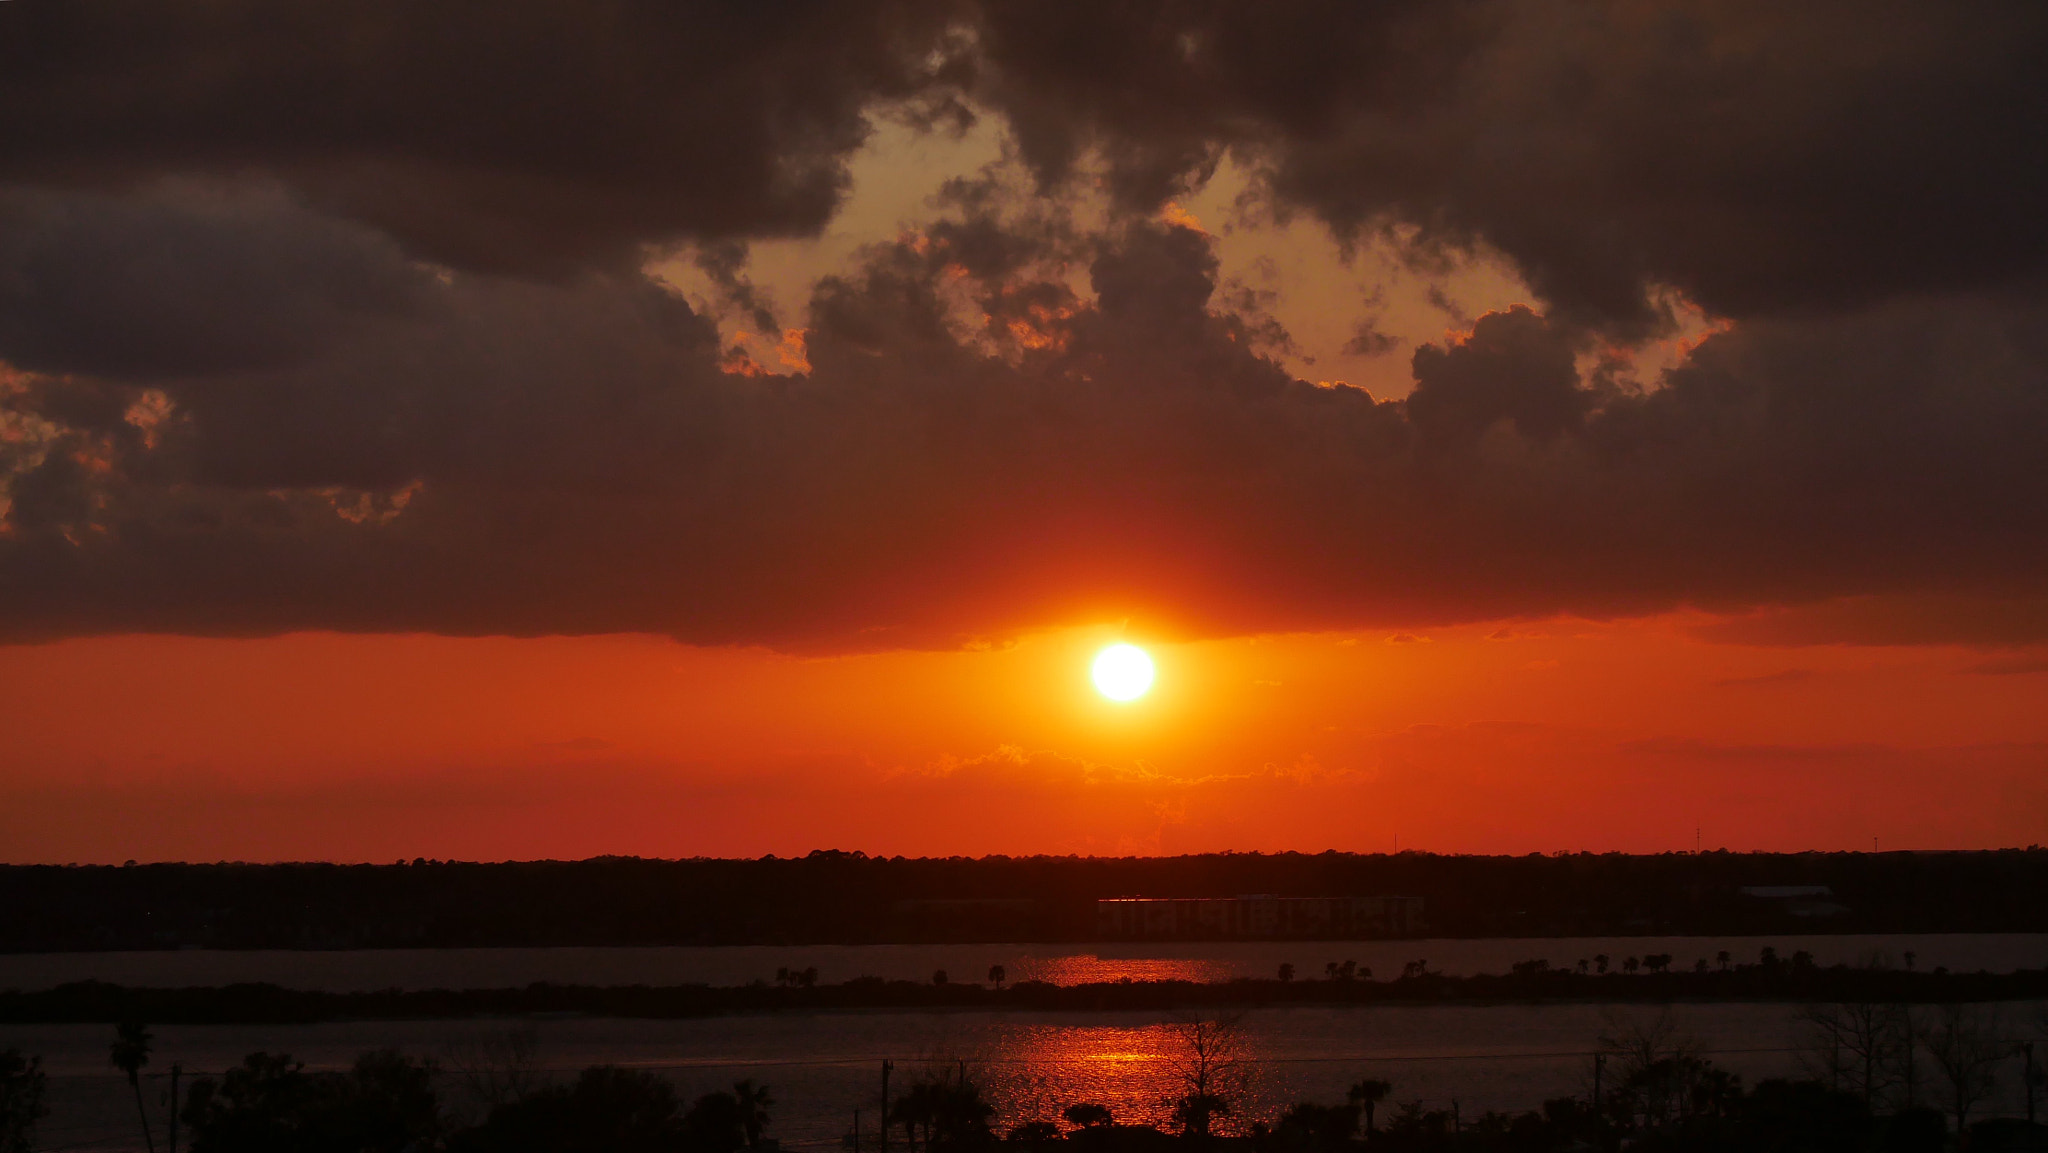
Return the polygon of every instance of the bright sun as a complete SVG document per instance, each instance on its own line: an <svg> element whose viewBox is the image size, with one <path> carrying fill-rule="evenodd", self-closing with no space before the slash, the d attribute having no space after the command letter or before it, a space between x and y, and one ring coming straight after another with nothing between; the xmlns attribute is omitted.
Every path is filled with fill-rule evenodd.
<svg viewBox="0 0 2048 1153"><path fill-rule="evenodd" d="M1145 694L1153 683L1155 672L1153 661L1145 651L1131 644L1119 643L1103 649L1095 658L1091 672L1093 683L1104 696L1116 701L1131 701Z"/></svg>

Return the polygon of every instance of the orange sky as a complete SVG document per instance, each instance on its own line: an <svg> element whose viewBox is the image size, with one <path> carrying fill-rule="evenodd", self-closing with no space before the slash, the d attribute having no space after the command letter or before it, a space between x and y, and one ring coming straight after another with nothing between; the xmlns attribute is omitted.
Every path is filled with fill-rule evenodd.
<svg viewBox="0 0 2048 1153"><path fill-rule="evenodd" d="M1565 21L1541 6L860 4L781 12L622 0L596 21L553 3L299 5L282 21L252 0L189 9L0 3L0 116L37 125L0 148L0 861L800 854L823 846L895 854L1271 850L1671 850L1990 847L2048 841L2048 235L2039 125L2011 117L2040 87L2041 6L1999 3L1963 22L1942 7L1595 5ZM1161 673L1149 697L1116 706L1089 688L1089 657L1119 638L1148 647Z"/></svg>
<svg viewBox="0 0 2048 1153"><path fill-rule="evenodd" d="M1161 669L1155 691L1132 706L1108 704L1086 683L1086 661L1118 628L1036 635L999 651L804 658L632 636L525 640L311 634L256 641L125 637L0 648L0 723L9 735L9 772L0 779L0 840L7 860L484 858L796 854L826 846L893 854L1335 849L1499 852L1691 848L1696 825L1710 848L1974 847L2033 842L2048 822L2048 712L2040 708L2043 674L1972 671L2025 666L1959 647L1763 647L1698 640L1701 615L1634 622L1483 625L1414 635L1306 635L1149 645Z"/></svg>

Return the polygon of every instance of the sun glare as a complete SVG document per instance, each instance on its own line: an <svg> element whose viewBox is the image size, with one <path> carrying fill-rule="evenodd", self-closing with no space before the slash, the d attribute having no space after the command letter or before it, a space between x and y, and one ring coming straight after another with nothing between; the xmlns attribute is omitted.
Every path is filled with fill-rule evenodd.
<svg viewBox="0 0 2048 1153"><path fill-rule="evenodd" d="M1155 674L1154 663L1145 651L1131 644L1119 643L1103 649L1096 657L1092 666L1092 680L1097 689L1106 697L1119 702L1135 700L1150 690Z"/></svg>

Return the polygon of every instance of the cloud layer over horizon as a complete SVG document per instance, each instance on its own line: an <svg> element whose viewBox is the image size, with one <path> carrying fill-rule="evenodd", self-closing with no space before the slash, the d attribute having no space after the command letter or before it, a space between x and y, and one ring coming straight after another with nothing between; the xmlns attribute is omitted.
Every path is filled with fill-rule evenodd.
<svg viewBox="0 0 2048 1153"><path fill-rule="evenodd" d="M952 645L1066 623L1125 618L1172 636L1705 609L1726 612L1845 599L2039 600L2048 541L2048 12L2033 4L1779 7L1681 2L1070 6L900 0L765 9L647 2L323 6L20 1L0 8L0 182L0 643L127 631L249 636L304 629L492 634L659 632L690 642L819 651ZM1216 238L1167 210L1228 160L1253 176L1247 215L1319 220L1335 244L1394 243L1417 265L1479 251L1506 262L1535 295L1413 352L1413 391L1395 400L1298 379L1280 363L1288 337L1258 297L1220 274ZM744 245L825 229L876 117L943 134L981 116L1002 127L1011 161L952 181L923 220L819 281L800 315L776 317L745 281ZM693 258L750 328L791 327L772 365L649 269ZM1676 333L1681 304L1712 322L1668 372L1635 373L1633 358ZM1964 612L1972 643L2037 641L2040 613ZM1839 613L1837 637L1951 635L1896 627Z"/></svg>

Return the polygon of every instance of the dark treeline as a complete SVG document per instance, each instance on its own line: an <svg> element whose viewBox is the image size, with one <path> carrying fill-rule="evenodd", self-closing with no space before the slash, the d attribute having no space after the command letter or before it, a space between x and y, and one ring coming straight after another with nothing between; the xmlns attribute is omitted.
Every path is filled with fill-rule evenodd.
<svg viewBox="0 0 2048 1153"><path fill-rule="evenodd" d="M435 1063L388 1049L363 1053L347 1071L310 1071L287 1055L257 1052L219 1076L201 1076L159 1117L137 1089L137 1118L148 1149L161 1137L175 1150L181 1130L191 1153L732 1153L761 1149L773 1099L765 1088L747 1080L686 1105L671 1082L656 1073L595 1065L568 1082L551 1082L521 1069L469 1070L461 1078L465 1109L445 1099L440 1087L447 1079ZM43 1102L46 1075L11 1049L0 1055L0 1153L31 1153L48 1108ZM123 1044L146 1064L148 1031L130 1022L115 1045L115 1064L123 1068Z"/></svg>
<svg viewBox="0 0 2048 1153"><path fill-rule="evenodd" d="M295 948L1049 941L1098 940L1093 901L1114 896L1191 897L1268 893L1290 896L1410 895L1424 898L1427 935L1450 937L1828 932L2048 931L2048 850L1990 852L1483 856L1233 853L1161 858L1006 857L905 860L823 850L798 859L672 861L630 858L491 864L423 861L382 866L315 864L162 864L127 867L0 866L0 952L190 947ZM1826 885L1832 890L1826 917L1741 894L1743 886Z"/></svg>
<svg viewBox="0 0 2048 1153"><path fill-rule="evenodd" d="M265 983L182 989L132 988L88 980L37 991L0 990L0 1022L94 1022L141 1018L182 1023L275 1023L351 1019L436 1019L548 1013L619 1017L673 1018L761 1012L854 1009L1001 1009L1057 1011L1150 1010L1324 1004L1579 1001L1658 1004L1682 999L1925 1004L2048 998L2048 969L2000 974L1815 966L1800 953L1782 959L1767 948L1763 959L1722 968L1585 971L1531 960L1505 975L1449 976L1427 970L1425 961L1412 962L1404 974L1377 981L1364 969L1313 980L1131 981L1061 986L1040 982L985 985L940 979L927 983L866 977L835 984L758 982L745 986L590 986L537 983L523 988L347 992L299 991Z"/></svg>

